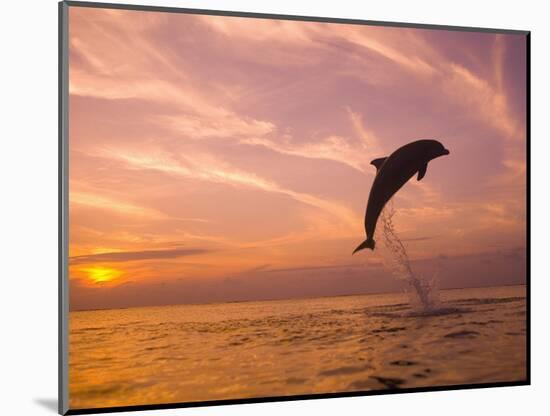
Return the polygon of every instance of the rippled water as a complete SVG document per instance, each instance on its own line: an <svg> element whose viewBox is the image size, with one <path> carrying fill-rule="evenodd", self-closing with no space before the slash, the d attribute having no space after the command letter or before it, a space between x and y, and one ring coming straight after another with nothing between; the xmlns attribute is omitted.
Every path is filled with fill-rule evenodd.
<svg viewBox="0 0 550 416"><path fill-rule="evenodd" d="M526 378L526 307L524 286L441 291L441 308L428 316L411 311L406 294L388 294L292 300L173 306L74 312L70 312L70 405L71 409L321 393L357 391L522 380Z"/></svg>

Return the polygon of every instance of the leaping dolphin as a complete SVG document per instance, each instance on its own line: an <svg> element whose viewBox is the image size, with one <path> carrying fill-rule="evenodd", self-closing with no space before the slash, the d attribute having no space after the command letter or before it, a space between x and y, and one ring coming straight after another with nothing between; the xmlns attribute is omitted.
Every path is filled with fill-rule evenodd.
<svg viewBox="0 0 550 416"><path fill-rule="evenodd" d="M378 169L370 192L365 217L365 227L367 238L352 252L354 253L365 248L375 249L374 234L378 218L385 205L398 190L413 176L418 172L419 181L425 176L428 162L438 157L449 154L448 150L439 142L435 140L418 140L405 145L393 152L390 156L376 159L370 162Z"/></svg>

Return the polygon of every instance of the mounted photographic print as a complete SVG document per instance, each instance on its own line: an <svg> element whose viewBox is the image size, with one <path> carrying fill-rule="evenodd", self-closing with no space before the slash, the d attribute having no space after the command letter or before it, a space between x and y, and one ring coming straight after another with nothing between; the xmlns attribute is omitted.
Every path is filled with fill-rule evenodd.
<svg viewBox="0 0 550 416"><path fill-rule="evenodd" d="M92 3L62 2L60 12L60 413L83 413L319 398L529 384L529 32Z"/></svg>

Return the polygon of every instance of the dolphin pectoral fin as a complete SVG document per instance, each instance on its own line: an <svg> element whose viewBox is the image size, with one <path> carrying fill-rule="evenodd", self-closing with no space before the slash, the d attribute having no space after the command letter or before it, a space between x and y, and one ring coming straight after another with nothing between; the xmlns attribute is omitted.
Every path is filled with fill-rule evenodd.
<svg viewBox="0 0 550 416"><path fill-rule="evenodd" d="M370 164L376 167L377 171L380 170L381 167L385 161L386 161L387 157L381 157L383 158L378 158L371 161Z"/></svg>
<svg viewBox="0 0 550 416"><path fill-rule="evenodd" d="M418 174L417 180L419 181L425 176L427 168L427 163L426 163L419 169Z"/></svg>

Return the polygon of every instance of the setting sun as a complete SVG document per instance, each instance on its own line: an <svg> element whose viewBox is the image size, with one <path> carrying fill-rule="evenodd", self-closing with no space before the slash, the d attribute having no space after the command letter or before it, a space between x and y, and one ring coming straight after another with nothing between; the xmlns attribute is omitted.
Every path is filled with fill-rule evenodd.
<svg viewBox="0 0 550 416"><path fill-rule="evenodd" d="M96 283L100 283L112 281L112 280L116 279L122 275L122 272L119 270L107 267L97 266L82 269L88 276L88 278Z"/></svg>

